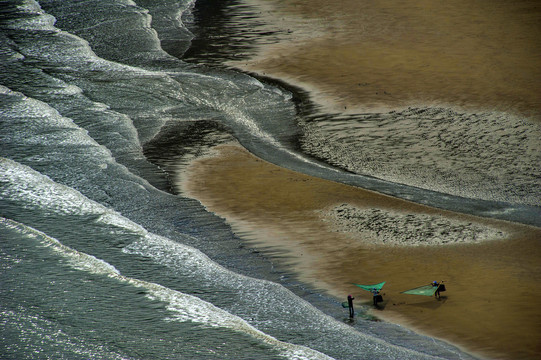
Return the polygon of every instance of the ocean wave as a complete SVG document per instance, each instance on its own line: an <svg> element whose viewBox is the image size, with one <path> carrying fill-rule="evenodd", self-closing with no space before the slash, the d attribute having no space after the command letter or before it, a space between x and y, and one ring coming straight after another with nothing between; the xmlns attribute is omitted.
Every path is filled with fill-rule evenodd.
<svg viewBox="0 0 541 360"><path fill-rule="evenodd" d="M288 153L279 147L290 138L295 112L290 93L243 74L198 67L184 63L160 50L160 32L152 30L154 8L143 8L130 1L73 3L64 1L41 1L22 0L13 2L2 12L0 53L1 157L0 163L1 225L8 234L2 245L11 262L3 276L10 291L4 293L1 304L11 308L10 318L29 311L93 345L103 340L119 352L106 349L93 358L143 353L143 358L173 357L178 345L180 356L208 359L210 353L237 355L236 343L213 338L193 339L198 348L194 349L176 334L195 338L201 333L190 323L201 324L206 330L226 328L220 335L240 343L241 352L275 358L275 351L286 357L323 357L322 353L345 357L409 358L462 357L462 353L451 346L420 336L410 343L401 336L408 331L388 324L379 324L380 333L348 325L324 313L281 284L255 278L276 278L276 274L265 270L270 262L240 247L240 241L223 220L207 212L200 203L167 192L167 174L146 160L143 149L169 123L214 121L248 147L263 153ZM165 2L162 15L173 9L165 23L178 22L179 13L190 6L191 0L183 4ZM8 324L12 335L20 333L16 328L34 326L25 316ZM52 338L44 356L70 356L70 350L57 349ZM30 358L36 348L23 343L17 353ZM137 33L129 48L122 48L117 41ZM25 241L38 241L42 246L25 246ZM333 300L326 298L320 302L334 308ZM250 339L228 333L236 329ZM164 319L179 325L169 328ZM125 338L132 344L125 348Z"/></svg>
<svg viewBox="0 0 541 360"><path fill-rule="evenodd" d="M105 275L118 281L127 283L136 287L144 288L148 297L152 300L158 300L165 303L168 310L172 313L165 321L195 322L204 326L225 328L244 333L254 338L277 348L286 359L332 359L317 351L305 347L283 342L256 329L244 320L194 296L182 293L157 284L121 275L115 267L93 256L77 251L62 244L56 239L50 237L43 233L8 219L0 218L0 225L17 232L27 237L33 238L35 241L57 253L68 260L70 265L75 269L99 275Z"/></svg>

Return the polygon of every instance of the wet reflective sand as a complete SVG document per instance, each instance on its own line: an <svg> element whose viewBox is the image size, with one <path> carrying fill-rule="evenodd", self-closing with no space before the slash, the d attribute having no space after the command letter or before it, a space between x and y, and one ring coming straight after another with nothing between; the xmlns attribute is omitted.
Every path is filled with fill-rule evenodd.
<svg viewBox="0 0 541 360"><path fill-rule="evenodd" d="M287 254L279 259L303 280L343 300L349 293L354 294L356 303L371 304L371 295L353 286L352 282L367 284L388 281L383 290L385 302L379 310L374 310L375 316L412 327L418 331L447 340L470 351L492 358L534 358L541 350L539 340L541 333L541 271L539 265L541 258L541 229L441 211L344 185L318 179L283 169L256 158L238 146L221 146L216 154L193 162L185 179L177 184L177 190L198 199L211 211L225 218L237 233L253 245L271 253ZM478 244L403 247L379 245L373 236L322 221L322 210L346 203L361 209L377 209L409 215L441 217L450 221L476 226L507 234L506 240L487 240ZM439 300L427 297L399 294L405 290L434 281L444 280L448 289ZM388 221L380 226L382 231L398 226Z"/></svg>
<svg viewBox="0 0 541 360"><path fill-rule="evenodd" d="M231 64L251 71L279 78L311 90L316 101L330 110L354 112L371 110L398 109L411 106L449 106L474 110L509 111L540 119L541 102L541 9L535 0L515 2L501 1L470 1L438 2L423 0L414 3L394 0L384 2L345 0L336 2L296 0L262 2L250 0L249 3L266 4L261 14L270 23L277 24L288 31L290 35L278 44L262 46L258 57Z"/></svg>
<svg viewBox="0 0 541 360"><path fill-rule="evenodd" d="M303 280L343 300L351 292L358 303L371 304L370 295L350 284L388 281L383 290L385 302L375 315L451 342L481 356L508 359L535 359L541 354L541 245L541 229L440 211L343 185L306 176L277 167L254 157L236 146L221 146L216 154L195 160L177 184L178 190L201 201L211 211L225 218L239 235L270 253L289 254L278 258ZM323 111L350 113L436 106L471 111L504 112L538 122L541 117L541 9L535 1L508 2L502 1L416 2L388 1L384 2L345 0L334 2L315 0L265 1L260 15L289 34L279 42L262 46L257 57L229 64L247 71L277 78L304 88ZM402 228L407 215L426 221L426 228L444 229L463 226L468 229L486 229L484 240L478 243L429 246L387 246L380 240ZM351 207L361 212L391 214L365 232L356 228L357 220L338 222L329 215L339 206ZM448 289L440 299L400 294L403 290L428 283L434 280L445 280ZM434 218L443 218L441 227L433 225Z"/></svg>

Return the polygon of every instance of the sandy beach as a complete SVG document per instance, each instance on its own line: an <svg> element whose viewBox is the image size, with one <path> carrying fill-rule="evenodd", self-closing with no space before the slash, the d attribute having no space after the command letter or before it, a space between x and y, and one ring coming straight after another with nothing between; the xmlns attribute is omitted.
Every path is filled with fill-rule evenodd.
<svg viewBox="0 0 541 360"><path fill-rule="evenodd" d="M377 317L450 342L478 356L493 359L535 359L541 354L541 246L541 229L434 209L364 190L311 177L281 168L255 157L236 144L217 146L210 155L194 160L176 181L177 191L198 200L211 211L226 219L236 233L253 246L275 257L303 281L344 301L349 293L354 295L356 304L371 306L371 295L351 283L371 284L385 281L383 306L371 312ZM503 1L487 3L480 2L438 3L423 1L414 3L341 1L337 4L317 0L251 1L262 9L260 16L288 34L279 42L262 46L255 57L228 64L244 71L277 79L304 88L321 111L347 113L398 110L411 106L441 106L470 111L494 111L517 115L535 121L541 120L541 41L541 11L532 0L519 6ZM429 283L434 280L444 280L448 290L439 299L400 294L404 290ZM422 231L425 244L407 240Z"/></svg>
<svg viewBox="0 0 541 360"><path fill-rule="evenodd" d="M380 309L371 310L376 317L410 327L419 332L448 341L477 355L489 358L516 359L534 359L541 350L540 338L541 332L541 273L539 266L541 251L538 242L541 237L541 229L505 222L473 217L434 209L352 187L315 178L280 168L255 157L236 145L223 145L215 149L214 155L198 159L189 166L188 177L177 183L177 190L200 201L211 211L226 219L236 233L253 246L269 254L281 254L277 258L302 280L342 300L349 294L354 294L356 304L371 306L371 294L361 290L350 283L370 284L387 281L383 291L385 301ZM326 210L345 204L361 209L372 209L421 217L429 216L465 227L483 229L497 237L487 237L476 244L451 244L435 246L380 245L375 234L357 232L336 223ZM404 290L434 281L444 280L447 288L439 301L435 298L400 294ZM397 227L398 223L388 222L385 226L389 228ZM505 235L503 240L496 238Z"/></svg>

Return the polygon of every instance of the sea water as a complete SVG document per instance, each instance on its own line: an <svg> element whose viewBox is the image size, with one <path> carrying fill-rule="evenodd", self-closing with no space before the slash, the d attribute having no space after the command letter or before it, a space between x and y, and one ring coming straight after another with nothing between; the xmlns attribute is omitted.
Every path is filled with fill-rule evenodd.
<svg viewBox="0 0 541 360"><path fill-rule="evenodd" d="M0 312L0 358L5 359L286 359L354 358L373 359L467 358L471 357L450 345L397 326L364 318L362 306L355 322L346 321L340 302L299 283L265 256L244 245L223 220L206 211L198 202L170 192L167 174L145 157L144 147L166 134L177 133L176 141L189 152L234 137L255 154L288 167L345 182L375 181L387 189L410 188L346 171L323 158L305 155L296 144L298 110L289 91L238 72L184 62L178 58L190 47L193 36L183 22L192 13L192 1L142 1L118 0L89 2L16 0L2 3L0 14L0 260L1 271ZM500 213L532 212L531 205L504 203ZM163 50L162 46L177 49L175 56Z"/></svg>

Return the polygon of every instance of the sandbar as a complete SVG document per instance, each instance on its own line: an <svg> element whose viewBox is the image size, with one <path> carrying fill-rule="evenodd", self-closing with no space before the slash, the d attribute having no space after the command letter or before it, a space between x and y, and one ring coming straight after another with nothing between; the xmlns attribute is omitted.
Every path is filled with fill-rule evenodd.
<svg viewBox="0 0 541 360"><path fill-rule="evenodd" d="M404 325L422 333L448 341L474 354L491 358L518 359L535 358L541 351L541 273L540 269L541 251L538 243L541 238L541 229L513 223L482 218L439 210L342 184L316 178L282 168L255 157L237 144L216 146L211 155L194 160L176 184L178 191L201 202L208 210L224 218L241 238L271 255L281 253L278 259L304 282L339 299L345 300L348 293L354 295L356 304L371 307L371 294L356 287L351 283L370 284L387 281L383 291L385 301L380 308L371 310L379 318ZM438 218L445 223L459 224L489 231L476 243L460 243L429 245L412 243L408 245L382 244L373 233L362 233L333 220L329 212L341 206L395 214L387 219L404 219L397 214L415 216L417 220ZM434 280L444 280L447 288L439 300L435 298L400 294L404 290L429 283ZM383 229L399 226L400 221L389 221L379 226Z"/></svg>
<svg viewBox="0 0 541 360"><path fill-rule="evenodd" d="M210 211L224 218L243 240L273 256L303 281L341 301L349 294L354 294L356 304L371 307L371 296L351 283L371 284L386 281L383 291L384 304L371 312L377 317L447 341L481 357L508 359L535 359L541 354L541 249L541 229L533 227L439 210L357 188L308 176L278 167L252 155L236 144L218 146L207 156L195 159L176 180L177 192L198 200ZM338 2L318 0L244 0L261 8L260 16L283 36L275 43L265 42L254 57L228 62L229 66L258 75L277 79L304 88L322 113L357 113L395 111L410 107L445 107L465 111L499 112L536 121L541 120L541 12L534 0L517 3L505 1L481 2L477 1L439 2L424 0L415 2L342 0ZM440 299L400 294L404 290L433 282L444 280L447 288Z"/></svg>

